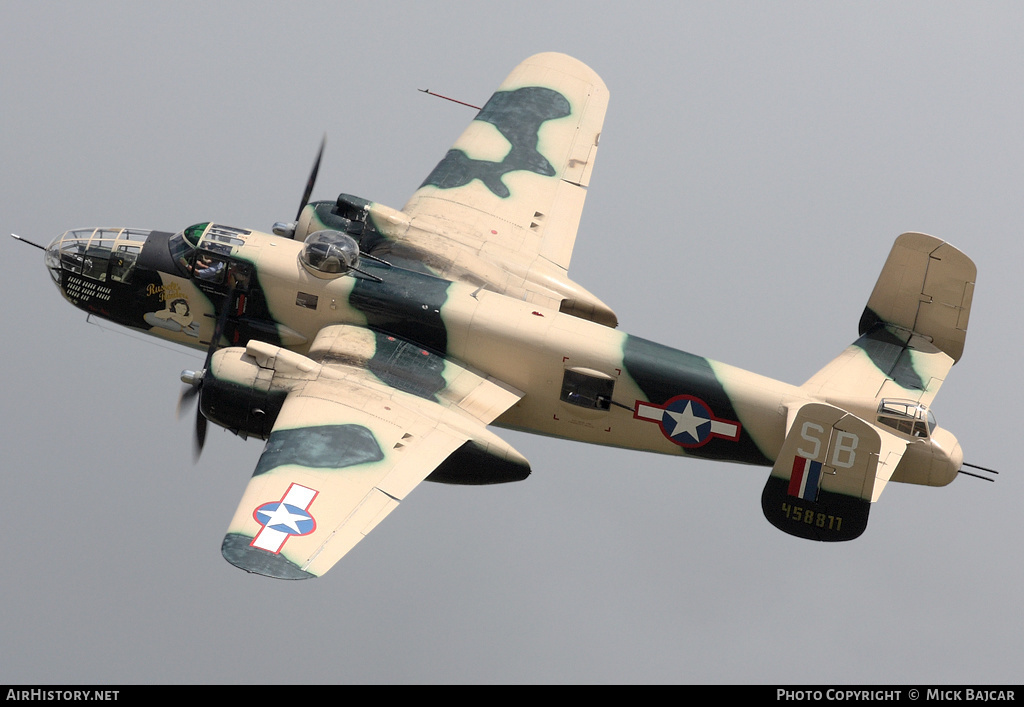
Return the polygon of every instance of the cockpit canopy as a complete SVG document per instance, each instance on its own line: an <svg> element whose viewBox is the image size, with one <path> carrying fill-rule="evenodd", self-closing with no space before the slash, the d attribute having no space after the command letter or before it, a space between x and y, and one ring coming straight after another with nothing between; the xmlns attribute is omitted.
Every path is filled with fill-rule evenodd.
<svg viewBox="0 0 1024 707"><path fill-rule="evenodd" d="M907 435L917 438L928 438L937 425L934 416L926 406L915 401L895 399L883 399L879 405L877 413L877 420L879 424L889 427Z"/></svg>
<svg viewBox="0 0 1024 707"><path fill-rule="evenodd" d="M245 238L253 233L248 230L206 222L201 222L188 227L170 237L168 243L172 258L184 272L190 274L192 269L192 263L199 257L203 257L204 253L227 257L235 255L245 244Z"/></svg>
<svg viewBox="0 0 1024 707"><path fill-rule="evenodd" d="M321 277L342 275L358 267L360 252L358 244L353 237L341 232L332 230L322 230L310 234L305 240L305 244L299 256L302 263L316 275Z"/></svg>
<svg viewBox="0 0 1024 707"><path fill-rule="evenodd" d="M171 256L182 275L191 278L205 292L223 294L231 289L248 290L254 270L253 264L240 254L252 234L250 230L206 222L201 222L188 227L169 237L168 244Z"/></svg>

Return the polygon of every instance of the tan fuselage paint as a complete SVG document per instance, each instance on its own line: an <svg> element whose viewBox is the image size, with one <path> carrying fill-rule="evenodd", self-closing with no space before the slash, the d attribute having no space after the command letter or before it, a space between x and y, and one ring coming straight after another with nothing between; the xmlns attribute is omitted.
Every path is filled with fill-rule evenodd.
<svg viewBox="0 0 1024 707"><path fill-rule="evenodd" d="M686 449L667 438L658 424L634 416L635 404L648 400L624 366L624 346L628 336L621 331L463 283L449 283L441 313L447 334L446 356L467 367L484 372L526 393L522 400L495 421L496 425L591 443L670 454L686 453ZM366 316L348 303L358 275L327 279L314 276L297 259L302 243L268 236L254 261L273 318L312 341L323 327L341 323L366 325ZM731 399L740 424L768 460L773 460L785 437L786 405L808 399L797 387L721 363L709 362L717 379ZM600 371L615 380L613 403L608 410L587 409L559 400L564 370L578 367ZM316 310L296 305L298 291L318 297ZM703 397L703 391L687 389L681 377L678 393ZM307 344L290 348L302 354L309 350ZM388 270L374 271L387 278ZM238 254L245 258L249 246Z"/></svg>

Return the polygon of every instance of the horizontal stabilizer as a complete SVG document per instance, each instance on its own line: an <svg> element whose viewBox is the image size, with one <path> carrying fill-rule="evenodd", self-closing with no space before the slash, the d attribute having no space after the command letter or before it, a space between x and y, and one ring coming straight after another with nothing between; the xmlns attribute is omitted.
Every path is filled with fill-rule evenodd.
<svg viewBox="0 0 1024 707"><path fill-rule="evenodd" d="M864 335L879 324L887 324L916 334L927 339L956 362L962 356L977 270L971 259L951 245L931 236L919 233L904 233L896 240L870 297L860 323L860 333Z"/></svg>
<svg viewBox="0 0 1024 707"><path fill-rule="evenodd" d="M976 275L974 263L956 248L934 237L918 233L904 233L895 242L859 322L860 338L807 381L803 387L811 395L844 406L851 400L891 398L909 399L927 405L931 403L952 367L963 352Z"/></svg>

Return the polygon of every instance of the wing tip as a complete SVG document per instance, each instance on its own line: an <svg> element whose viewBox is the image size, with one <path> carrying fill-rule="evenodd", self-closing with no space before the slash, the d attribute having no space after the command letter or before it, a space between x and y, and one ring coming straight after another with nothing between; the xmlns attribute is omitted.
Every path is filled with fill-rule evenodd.
<svg viewBox="0 0 1024 707"><path fill-rule="evenodd" d="M278 579L296 580L313 578L317 576L302 569L294 563L281 555L268 552L251 546L252 538L230 532L225 536L222 546L222 556L231 564L247 572Z"/></svg>
<svg viewBox="0 0 1024 707"><path fill-rule="evenodd" d="M594 85L607 89L603 80L595 70L582 60L562 52L551 51L534 54L522 61L520 66L534 65L556 70L576 77Z"/></svg>

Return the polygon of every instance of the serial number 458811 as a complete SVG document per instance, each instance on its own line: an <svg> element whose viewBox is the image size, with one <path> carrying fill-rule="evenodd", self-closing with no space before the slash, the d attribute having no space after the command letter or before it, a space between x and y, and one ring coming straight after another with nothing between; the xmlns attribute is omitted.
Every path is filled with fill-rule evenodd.
<svg viewBox="0 0 1024 707"><path fill-rule="evenodd" d="M800 506L791 506L789 503L783 502L781 507L786 518L795 522L801 522L808 525L813 525L819 528L826 528L837 531L841 530L842 518L820 512L816 512L811 509L806 509Z"/></svg>

